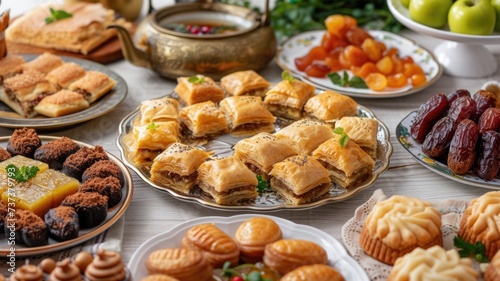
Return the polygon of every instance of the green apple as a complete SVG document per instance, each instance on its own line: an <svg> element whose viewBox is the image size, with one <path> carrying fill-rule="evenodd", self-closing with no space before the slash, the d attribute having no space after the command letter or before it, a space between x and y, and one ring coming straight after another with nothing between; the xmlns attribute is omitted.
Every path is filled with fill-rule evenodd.
<svg viewBox="0 0 500 281"><path fill-rule="evenodd" d="M410 0L401 0L402 5L407 8L409 8L409 6Z"/></svg>
<svg viewBox="0 0 500 281"><path fill-rule="evenodd" d="M500 31L500 0L491 0L491 3L494 8L496 12L496 22L494 30L499 31Z"/></svg>
<svg viewBox="0 0 500 281"><path fill-rule="evenodd" d="M409 15L412 20L419 23L430 27L437 28L442 28L446 24L449 10L452 5L452 0L411 0L409 6Z"/></svg>
<svg viewBox="0 0 500 281"><path fill-rule="evenodd" d="M492 0L457 0L452 6L449 11L448 18L448 24L451 31L457 33L476 35L488 35L492 33L494 29L496 20L496 13L494 8L490 2Z"/></svg>

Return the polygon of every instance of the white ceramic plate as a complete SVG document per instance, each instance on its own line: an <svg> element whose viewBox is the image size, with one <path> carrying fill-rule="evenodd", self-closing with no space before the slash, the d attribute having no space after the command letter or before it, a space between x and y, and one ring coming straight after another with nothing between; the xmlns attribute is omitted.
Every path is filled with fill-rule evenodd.
<svg viewBox="0 0 500 281"><path fill-rule="evenodd" d="M464 184L469 185L492 189L500 189L500 179L496 178L490 181L486 181L471 173L470 172L464 175L458 175L452 172L445 163L442 163L434 159L429 157L422 152L420 144L414 141L410 134L410 127L418 111L413 111L398 124L396 128L396 136L400 144L422 165L432 171L440 175L450 179Z"/></svg>
<svg viewBox="0 0 500 281"><path fill-rule="evenodd" d="M28 247L16 243L15 247L16 251L15 252L16 256L30 256L44 254L61 250L80 244L94 237L103 232L113 225L125 212L131 202L133 193L133 181L130 173L124 164L112 154L108 153L109 160L110 160L117 164L120 168L124 177L124 184L122 188L122 197L119 203L114 207L109 209L106 219L99 225L93 228L85 229L80 229L78 238L66 241L59 242L49 238L48 244L42 246L32 247ZM6 237L3 234L0 238L0 256L4 256L8 255L10 246ZM59 138L60 137L48 136L39 136L43 143L45 143ZM0 146L5 148L10 136L5 137L0 137ZM79 146L94 147L88 144L74 140Z"/></svg>
<svg viewBox="0 0 500 281"><path fill-rule="evenodd" d="M116 81L115 87L109 92L97 101L91 104L89 108L75 113L59 117L50 118L38 115L34 118L25 118L16 113L5 104L0 101L0 127L17 128L28 127L36 129L51 129L64 127L75 124L81 123L98 117L110 112L116 108L119 104L123 102L127 94L128 90L127 84L123 78L107 67L98 63L82 59L63 56L58 56L66 62L73 62L88 70L103 72ZM22 55L26 61L30 61L37 57L36 55Z"/></svg>
<svg viewBox="0 0 500 281"><path fill-rule="evenodd" d="M358 89L336 85L328 78L316 78L307 76L304 72L298 70L294 63L295 59L306 55L312 47L320 45L325 30L318 30L301 33L290 38L281 45L275 57L277 64L283 69L293 73L294 75L310 82L319 89L336 91L352 97L371 98L391 98L409 95L418 92L435 83L442 74L443 71L441 66L437 61L432 53L424 48L419 46L414 42L406 38L396 34L384 31L369 31L372 36L378 41L384 42L388 48L394 47L399 50L400 56L411 56L415 62L421 66L427 78L427 82L423 85L419 87L414 87L410 85L396 89L388 88L382 91L375 91L368 89ZM343 71L338 72L340 75ZM347 72L352 76L351 72Z"/></svg>
<svg viewBox="0 0 500 281"><path fill-rule="evenodd" d="M233 237L236 230L240 224L249 219L256 216L252 214L245 214L228 217L204 217L198 218L184 222L165 232L155 236L149 239L140 246L133 254L128 264L133 280L139 280L148 275L145 265L145 262L150 253L156 250L164 248L176 248L180 247L182 238L187 230L196 225L206 223L213 223L219 228L228 234ZM299 239L308 240L316 243L323 247L327 253L329 261L329 265L338 270L343 276L346 281L369 281L365 271L347 253L345 249L340 242L328 234L318 229L305 225L296 224L288 220L272 216L258 215L260 217L266 217L275 221L280 227L282 231L284 239Z"/></svg>

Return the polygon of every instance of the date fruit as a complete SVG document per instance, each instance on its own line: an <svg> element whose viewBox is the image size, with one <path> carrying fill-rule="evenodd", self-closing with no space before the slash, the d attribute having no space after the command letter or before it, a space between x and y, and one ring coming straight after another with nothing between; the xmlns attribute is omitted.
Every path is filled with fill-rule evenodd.
<svg viewBox="0 0 500 281"><path fill-rule="evenodd" d="M499 170L500 156L500 133L491 130L486 132L482 135L478 158L477 159L477 163L476 174L481 178L485 180L491 180L495 178Z"/></svg>
<svg viewBox="0 0 500 281"><path fill-rule="evenodd" d="M459 97L466 96L468 96L470 97L470 93L468 90L464 89L458 89L453 92L449 94L448 95L447 97L450 105L452 103Z"/></svg>
<svg viewBox="0 0 500 281"><path fill-rule="evenodd" d="M497 101L496 95L488 91L479 89L474 95L473 98L476 103L476 111L471 117L472 120L477 122L486 109L497 106L496 105Z"/></svg>
<svg viewBox="0 0 500 281"><path fill-rule="evenodd" d="M451 102L450 108L448 112L448 116L451 118L458 124L463 120L466 119L472 119L470 118L476 111L476 103L471 97L467 96L461 96L463 97L458 97L452 104Z"/></svg>
<svg viewBox="0 0 500 281"><path fill-rule="evenodd" d="M438 157L444 155L447 151L454 135L457 127L456 122L452 118L448 117L444 117L439 120L436 123L432 128L431 132L426 136L425 140L422 145L422 150L427 156L432 157Z"/></svg>
<svg viewBox="0 0 500 281"><path fill-rule="evenodd" d="M475 149L479 136L479 129L476 123L469 119L466 119L459 123L450 144L449 152L447 162L448 167L456 174L463 175L468 172L474 163L476 153Z"/></svg>
<svg viewBox="0 0 500 281"><path fill-rule="evenodd" d="M478 123L479 129L481 134L484 134L485 132L490 130L497 131L500 129L500 108L489 108L485 110L485 111L480 117Z"/></svg>
<svg viewBox="0 0 500 281"><path fill-rule="evenodd" d="M448 109L449 105L447 97L442 92L428 99L425 103L421 105L414 120L410 127L410 132L411 136L416 142L421 143L424 141L426 136L430 131L437 120L439 120L446 110Z"/></svg>

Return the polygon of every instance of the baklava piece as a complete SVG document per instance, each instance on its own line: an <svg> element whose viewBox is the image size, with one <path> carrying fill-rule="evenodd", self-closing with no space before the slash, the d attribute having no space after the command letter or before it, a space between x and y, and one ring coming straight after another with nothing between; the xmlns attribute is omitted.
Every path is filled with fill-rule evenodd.
<svg viewBox="0 0 500 281"><path fill-rule="evenodd" d="M70 90L79 93L91 104L103 96L110 91L116 86L116 82L106 74L101 72L95 71L87 71L84 77L70 84L68 88Z"/></svg>
<svg viewBox="0 0 500 281"><path fill-rule="evenodd" d="M327 140L333 136L332 129L328 126L322 123L310 120L304 119L302 120L296 121L275 133L274 135L280 138L284 138L289 140L292 145L298 153L310 155L319 145Z"/></svg>
<svg viewBox="0 0 500 281"><path fill-rule="evenodd" d="M96 192L102 195L107 197L108 209L113 207L117 205L121 200L122 196L122 192L119 180L116 177L109 176L105 178L93 178L86 181L78 188L78 192Z"/></svg>
<svg viewBox="0 0 500 281"><path fill-rule="evenodd" d="M105 178L109 176L115 177L119 182L122 188L124 184L124 178L123 173L121 169L117 164L110 160L102 160L95 163L85 170L82 176L82 182L95 178Z"/></svg>
<svg viewBox="0 0 500 281"><path fill-rule="evenodd" d="M44 53L33 60L25 63L24 65L23 63L23 71L35 71L40 72L46 75L48 73L62 65L63 65L64 61L59 57L51 53L47 52Z"/></svg>
<svg viewBox="0 0 500 281"><path fill-rule="evenodd" d="M205 151L177 142L171 145L155 158L151 167L151 179L183 194L189 194L191 188L195 185L198 173L197 170L204 161L210 157L210 154Z"/></svg>
<svg viewBox="0 0 500 281"><path fill-rule="evenodd" d="M180 141L179 137L180 131L178 122L169 121L167 122L163 122L151 123L146 125L134 126L133 130L134 142L134 152L133 159L138 166L148 166L152 164L156 156L157 156L171 144Z"/></svg>
<svg viewBox="0 0 500 281"><path fill-rule="evenodd" d="M338 271L332 267L328 265L320 264L315 264L311 265L305 265L297 268L289 272L279 280L282 281L307 281L311 280L318 281L345 281L344 277Z"/></svg>
<svg viewBox="0 0 500 281"><path fill-rule="evenodd" d="M198 169L198 173L197 184L204 193L209 195L214 199L217 204L224 205L234 205L242 203L247 203L255 200L258 194L256 188L258 182L255 174L247 168L243 162L236 157L232 156L226 158L203 162Z"/></svg>
<svg viewBox="0 0 500 281"><path fill-rule="evenodd" d="M19 155L24 156L29 158L33 158L36 150L43 145L37 133L34 129L30 128L23 128L19 129L15 129L7 143L6 149L12 156Z"/></svg>
<svg viewBox="0 0 500 281"><path fill-rule="evenodd" d="M141 114L140 125L144 125L153 122L159 122L178 121L179 107L179 103L176 99L170 98L162 98L158 99L148 100L141 102L140 111Z"/></svg>
<svg viewBox="0 0 500 281"><path fill-rule="evenodd" d="M3 81L6 79L21 73L23 69L22 66L25 62L23 58L21 56L13 55L8 55L0 60L0 85L3 85Z"/></svg>
<svg viewBox="0 0 500 281"><path fill-rule="evenodd" d="M213 270L204 254L198 250L186 249L169 248L153 251L147 258L145 262L146 268L149 274L163 274L185 281L207 281L212 280L212 274Z"/></svg>
<svg viewBox="0 0 500 281"><path fill-rule="evenodd" d="M274 132L274 123L276 119L269 110L266 109L260 97L246 96L235 96L231 97L227 97L220 102L220 108L223 112L229 125L230 133L236 136L244 136L253 135L260 132Z"/></svg>
<svg viewBox="0 0 500 281"><path fill-rule="evenodd" d="M88 101L83 98L83 96L75 92L63 89L50 96L47 96L40 101L34 108L37 113L49 117L58 117L67 115L87 109L90 105Z"/></svg>
<svg viewBox="0 0 500 281"><path fill-rule="evenodd" d="M12 156L7 150L2 147L0 147L0 162L4 161L12 157Z"/></svg>
<svg viewBox="0 0 500 281"><path fill-rule="evenodd" d="M335 123L335 127L343 128L343 131L348 135L350 140L351 140L357 144L367 153L374 159L376 159L377 153L377 140L378 122L374 119L367 118L361 117L344 117Z"/></svg>
<svg viewBox="0 0 500 281"><path fill-rule="evenodd" d="M43 145L36 149L34 155L34 159L44 162L48 164L50 168L58 170L62 168L63 164L67 157L76 152L80 149L79 145L71 139L64 136L60 138L49 142Z"/></svg>
<svg viewBox="0 0 500 281"><path fill-rule="evenodd" d="M329 172L324 168L320 162L309 156L305 155L296 155L288 158L281 162L276 163L270 173L271 178L270 182L271 188L277 191L281 196L285 202L296 205L307 203L315 200L325 195L329 192L331 185L331 181L329 177Z"/></svg>
<svg viewBox="0 0 500 281"><path fill-rule="evenodd" d="M0 100L2 101L23 117L28 118L34 117L37 113L33 108L45 97L54 94L56 90L55 86L46 79L43 73L35 71L24 71L23 73L4 80L4 86L2 90L0 90Z"/></svg>
<svg viewBox="0 0 500 281"><path fill-rule="evenodd" d="M269 173L273 167L273 165L293 155L297 155L296 151L288 140L279 138L269 133L260 133L255 136L238 141L234 147L234 156L238 157L251 171L260 176L265 180L269 179Z"/></svg>
<svg viewBox="0 0 500 281"><path fill-rule="evenodd" d="M267 107L274 115L296 120L301 118L304 105L315 93L315 89L313 86L299 80L293 80L291 81L285 80L280 82L270 89L265 95L264 103L265 103Z"/></svg>
<svg viewBox="0 0 500 281"><path fill-rule="evenodd" d="M212 78L206 76L200 75L197 75L189 77L180 77L176 79L178 83L174 90L178 95L187 105L191 105L196 103L208 101L212 101L216 103L220 101L224 98L224 93L222 89L215 82Z"/></svg>
<svg viewBox="0 0 500 281"><path fill-rule="evenodd" d="M282 232L280 227L276 222L271 219L263 217L253 217L240 224L235 233L235 241L240 249L240 258L246 263L256 263L262 260L265 248L266 245L282 239Z"/></svg>
<svg viewBox="0 0 500 281"><path fill-rule="evenodd" d="M78 192L65 198L61 205L62 206L68 206L73 208L76 212L78 214L80 226L82 228L91 228L96 226L102 223L106 218L108 209L108 205L106 196L101 195L95 192Z"/></svg>
<svg viewBox="0 0 500 281"><path fill-rule="evenodd" d="M230 94L234 96L246 95L255 96L259 96L264 97L265 94L270 84L269 82L253 70L248 70L244 71L239 71L229 74L225 76L220 79L221 83L221 87L225 90Z"/></svg>
<svg viewBox="0 0 500 281"><path fill-rule="evenodd" d="M61 65L48 73L46 77L50 82L54 84L60 89L67 89L70 84L83 77L84 77L86 72L84 68L73 62L69 62Z"/></svg>
<svg viewBox="0 0 500 281"><path fill-rule="evenodd" d="M375 162L370 156L355 143L349 140L344 148L341 143L341 135L334 134L334 136L319 146L312 154L313 158L318 159L330 173L331 180L342 187L349 189L358 184L363 182L372 175Z"/></svg>
<svg viewBox="0 0 500 281"><path fill-rule="evenodd" d="M108 160L108 156L104 150L102 146L98 145L92 148L85 147L81 147L78 151L68 157L63 163L62 172L67 175L76 179L81 180L83 172L92 165L97 162L101 160Z"/></svg>
<svg viewBox="0 0 500 281"><path fill-rule="evenodd" d="M304 110L306 115L315 120L321 121L333 126L337 120L345 116L356 116L358 112L357 108L358 104L351 98L333 91L325 91L309 99L304 106Z"/></svg>
<svg viewBox="0 0 500 281"><path fill-rule="evenodd" d="M180 112L179 116L182 126L188 130L190 135L195 138L199 138L215 136L220 134L224 134L228 132L228 124L222 111L211 101L203 102L184 107Z"/></svg>
<svg viewBox="0 0 500 281"><path fill-rule="evenodd" d="M49 231L49 237L57 241L65 241L76 238L78 237L80 228L79 223L79 219L78 215L75 210L71 207L65 206L60 206L49 210L45 215L45 221L48 227Z"/></svg>

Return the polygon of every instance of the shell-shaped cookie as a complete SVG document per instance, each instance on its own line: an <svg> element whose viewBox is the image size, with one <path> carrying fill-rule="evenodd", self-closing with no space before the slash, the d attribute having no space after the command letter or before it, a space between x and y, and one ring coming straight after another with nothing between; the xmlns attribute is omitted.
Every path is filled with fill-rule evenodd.
<svg viewBox="0 0 500 281"><path fill-rule="evenodd" d="M169 248L167 249L162 249L152 252L148 257L146 261L146 268L150 274L164 274L185 281L192 281L209 280L212 276L212 268L203 254L199 251L188 249L179 249Z"/></svg>
<svg viewBox="0 0 500 281"><path fill-rule="evenodd" d="M319 264L315 264L313 265L307 265L299 267L291 271L281 278L280 281L307 281L311 280L318 281L344 281L343 277L338 271L331 267L327 265Z"/></svg>
<svg viewBox="0 0 500 281"><path fill-rule="evenodd" d="M246 262L254 263L261 260L264 253L265 246L268 244L276 241L282 239L282 231L277 223L270 219L262 217L254 217L243 222L236 231L235 236L235 240L240 249L242 259Z"/></svg>

